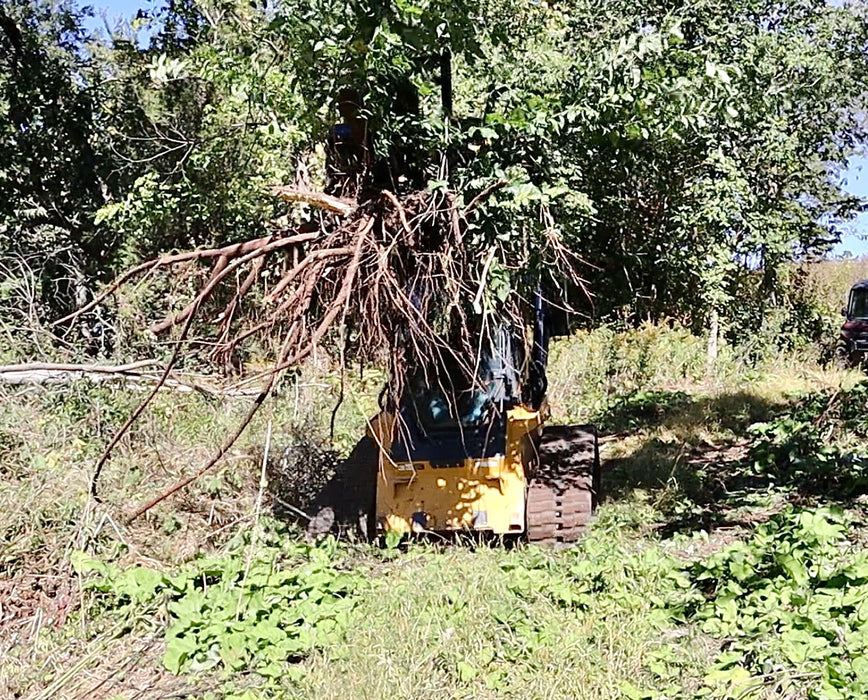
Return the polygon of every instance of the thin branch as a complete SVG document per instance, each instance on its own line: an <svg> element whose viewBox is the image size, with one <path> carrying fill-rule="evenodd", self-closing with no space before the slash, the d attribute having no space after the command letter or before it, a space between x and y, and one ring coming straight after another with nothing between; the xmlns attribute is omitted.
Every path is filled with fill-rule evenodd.
<svg viewBox="0 0 868 700"><path fill-rule="evenodd" d="M265 303L269 303L274 302L277 298L294 280L306 267L315 261L326 258L343 256L352 254L353 250L345 247L343 248L331 248L323 250L314 251L305 256L299 263L280 279L273 289L268 293L264 300Z"/></svg>
<svg viewBox="0 0 868 700"><path fill-rule="evenodd" d="M413 232L408 222L405 209L393 192L383 189L382 194L396 209L403 228L407 234L412 235Z"/></svg>
<svg viewBox="0 0 868 700"><path fill-rule="evenodd" d="M180 336L179 341L175 346L172 354L160 378L149 394L136 408L121 427L115 434L111 441L104 451L95 468L91 481L91 494L97 502L101 502L97 492L98 479L104 466L110 458L113 449L158 393L168 378L174 365L177 361L195 315L195 310L187 319Z"/></svg>
<svg viewBox="0 0 868 700"><path fill-rule="evenodd" d="M499 180L484 189L473 198L469 204L465 207L464 212L465 217L472 212L483 202L495 192L504 187L509 183L505 180Z"/></svg>
<svg viewBox="0 0 868 700"><path fill-rule="evenodd" d="M358 266L364 241L374 224L373 217L369 217L360 225L353 259L346 271L340 293L332 303L331 307L305 345L290 357L291 348L289 342L285 342L276 366L284 369L295 365L309 355L342 309L346 296L349 295ZM257 396L247 414L232 434L223 444L209 462L190 476L178 482L170 488L136 510L128 519L128 523L133 521L167 498L187 486L215 466L239 439L273 389L280 370L276 370L270 374L266 385Z"/></svg>
<svg viewBox="0 0 868 700"><path fill-rule="evenodd" d="M214 249L205 249L169 255L143 263L130 269L118 278L105 290L84 306L72 313L55 321L50 325L55 326L71 321L95 307L130 279L144 272L149 272L160 267L187 261L218 257L225 257L230 258L261 249L272 239L268 236ZM269 246L271 250L313 240L320 236L320 232L303 232L274 242Z"/></svg>
<svg viewBox="0 0 868 700"><path fill-rule="evenodd" d="M180 312L163 320L153 326L154 332L163 331L183 321L195 312L195 308L228 276L237 268L275 250L296 244L294 240L300 236L295 236L265 244L234 260L218 273L211 276L208 282L198 293L192 302ZM305 234L316 238L319 234ZM265 241L269 239L259 239Z"/></svg>

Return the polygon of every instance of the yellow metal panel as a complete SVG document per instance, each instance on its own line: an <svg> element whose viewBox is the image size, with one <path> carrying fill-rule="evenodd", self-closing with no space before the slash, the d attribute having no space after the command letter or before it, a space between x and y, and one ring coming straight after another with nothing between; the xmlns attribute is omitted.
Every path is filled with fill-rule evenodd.
<svg viewBox="0 0 868 700"><path fill-rule="evenodd" d="M526 467L535 459L537 439L542 417L540 412L518 407L508 411L505 454L493 458L465 460L461 466L434 467L428 462L394 464L388 456L395 417L384 413L371 422L371 435L382 446L377 491L377 519L387 530L408 533L414 530L414 514L423 513L427 516L426 529L443 531L468 529L489 531L500 534L524 532L525 526Z"/></svg>
<svg viewBox="0 0 868 700"><path fill-rule="evenodd" d="M472 460L466 460L462 467L433 468L430 463L415 463L416 471L408 473L386 467L378 484L377 516L385 520L387 529L402 532L412 532L414 513L426 513L428 530L451 530L472 529L489 530L497 533L520 532L524 529L524 482L523 471L506 468L503 457L499 457L497 468L478 469Z"/></svg>

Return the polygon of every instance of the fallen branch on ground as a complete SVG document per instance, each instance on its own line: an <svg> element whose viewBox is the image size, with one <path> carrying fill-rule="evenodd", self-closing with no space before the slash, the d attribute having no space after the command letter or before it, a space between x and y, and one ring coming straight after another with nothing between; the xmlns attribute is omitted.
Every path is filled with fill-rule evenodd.
<svg viewBox="0 0 868 700"><path fill-rule="evenodd" d="M63 363L27 363L11 365L0 365L0 375L5 374L26 373L43 371L50 372L69 372L99 374L127 374L143 368L161 364L157 359L148 359L122 365L73 364Z"/></svg>
<svg viewBox="0 0 868 700"><path fill-rule="evenodd" d="M159 375L147 368L163 371L158 360L145 360L139 362L115 366L38 363L0 366L0 384L21 385L66 384L75 381L85 380L96 383L105 382L121 382L128 384L145 386L159 382ZM216 386L200 375L183 374L173 371L160 388L181 392L197 392L209 398L222 397L244 397L255 396L259 389L246 389L241 386Z"/></svg>

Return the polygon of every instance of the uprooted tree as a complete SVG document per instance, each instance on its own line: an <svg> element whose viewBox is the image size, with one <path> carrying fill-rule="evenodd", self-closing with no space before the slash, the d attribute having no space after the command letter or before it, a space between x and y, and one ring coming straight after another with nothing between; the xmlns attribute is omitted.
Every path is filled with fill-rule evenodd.
<svg viewBox="0 0 868 700"><path fill-rule="evenodd" d="M144 410L184 353L185 342L210 336L215 364L229 364L244 344L262 336L279 340L272 367L262 375L263 387L247 415L208 464L159 498L165 497L215 465L236 440L271 391L281 372L294 367L324 345L342 360L388 367L390 380L387 397L399 397L408 368L448 354L470 375L478 339L508 320L515 327L523 327L525 299L543 283L553 290L570 283L581 288L577 256L562 243L553 225L536 226L537 236L525 236L519 256L488 234L491 229L476 220L488 198L512 183L495 173L459 190L450 188L452 168L466 158L455 147L472 153L487 145L482 131L472 137L452 113L452 51L467 52L466 47L449 39L467 31L471 21L470 7L463 8L451 32L433 21L445 6L416 18L403 29L417 32L417 43L401 73L371 69L369 56L342 70L341 81L361 80L363 91L345 82L331 99L341 119L324 134L322 150L315 144L298 149L295 184L271 186L270 195L306 207L306 216L283 215L269 221L269 234L226 245L161 256L130 268L85 305L55 322L55 327L71 327L125 284L161 270L207 266L210 272L187 303L150 327L155 335L177 329L176 345L159 382L113 439L99 463L91 487L95 496L99 473L121 436ZM369 44L399 16L386 11L370 26L360 23L354 41ZM418 78L440 82L439 101L434 112L421 104ZM260 312L255 317L237 312L246 295L259 294ZM309 172L320 151L325 177ZM309 178L320 179L325 191L311 189ZM385 96L392 102L388 120L382 114ZM105 216L113 219L117 209L110 207ZM141 508L133 517L153 506L154 501Z"/></svg>
<svg viewBox="0 0 868 700"><path fill-rule="evenodd" d="M280 340L272 368L263 373L264 385L243 421L207 465L159 498L162 499L211 468L235 442L273 388L280 373L296 366L324 345L343 359L389 367L389 396L399 396L409 367L448 355L471 375L478 339L508 319L512 326L523 327L525 312L520 296L492 301L483 283L494 256L490 254L482 263L464 239L472 214L486 197L506 183L498 181L479 193L461 208L454 193L447 191L412 190L400 199L391 190L368 191L364 176L355 200L288 187L275 187L273 193L284 198L314 204L326 213L296 229L219 248L163 256L130 269L91 302L56 324L63 325L88 312L121 286L139 276L177 265L210 264L210 274L186 306L151 326L155 334L181 328L175 347L159 382L116 435L100 461L91 487L95 496L98 474L117 441L145 408L172 371L193 328L204 326L218 329L211 354L217 364L226 362L241 344L260 334ZM241 300L254 286L262 287L261 274L274 255L282 257L281 272L264 290L264 319L255 321L235 312ZM552 237L536 252L566 277L582 283L560 243ZM215 315L207 312L218 289L237 279L243 273L228 303ZM154 501L141 508L133 517L150 508Z"/></svg>

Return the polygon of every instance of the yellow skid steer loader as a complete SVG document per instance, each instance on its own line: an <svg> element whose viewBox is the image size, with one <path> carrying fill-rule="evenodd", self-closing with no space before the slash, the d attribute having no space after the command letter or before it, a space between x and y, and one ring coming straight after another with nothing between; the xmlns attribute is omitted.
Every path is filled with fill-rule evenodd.
<svg viewBox="0 0 868 700"><path fill-rule="evenodd" d="M505 536L524 536L529 542L570 543L579 538L595 510L600 483L597 434L593 426L548 426L545 373L549 333L545 303L536 295L533 343L529 361L525 361L521 336L500 327L487 337L470 378L453 358L442 358L410 374L402 397L371 420L368 432L323 492L308 528L313 533L351 527L368 537L387 532L408 533L441 533L474 532Z"/></svg>

